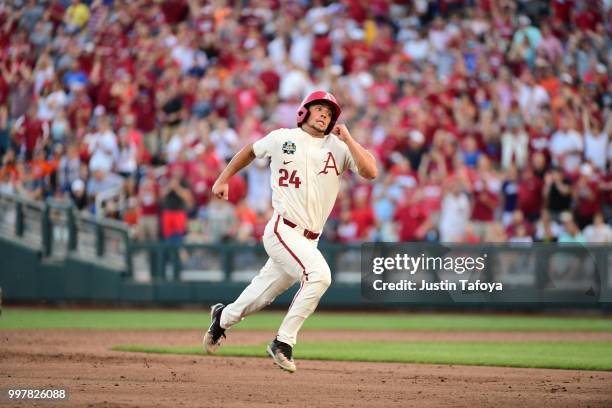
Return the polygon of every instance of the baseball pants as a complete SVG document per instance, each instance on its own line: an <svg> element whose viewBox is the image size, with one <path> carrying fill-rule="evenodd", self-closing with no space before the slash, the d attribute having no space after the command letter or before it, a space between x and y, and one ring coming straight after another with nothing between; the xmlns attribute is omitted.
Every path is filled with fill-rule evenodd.
<svg viewBox="0 0 612 408"><path fill-rule="evenodd" d="M326 261L317 247L318 240L311 240L305 237L300 227L292 228L284 223L282 217L275 213L266 226L263 238L264 247L269 257L268 261L257 275L234 302L226 306L222 313L220 323L222 328L228 329L239 322L246 316L260 310L271 303L276 297L284 292L299 280L300 286L278 331L277 339L293 347L297 341L297 335L304 322L315 310L321 298L331 283L331 273Z"/></svg>

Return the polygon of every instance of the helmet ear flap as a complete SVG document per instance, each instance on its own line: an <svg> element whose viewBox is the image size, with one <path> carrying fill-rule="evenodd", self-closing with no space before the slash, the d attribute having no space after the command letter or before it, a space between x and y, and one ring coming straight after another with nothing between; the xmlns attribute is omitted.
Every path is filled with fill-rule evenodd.
<svg viewBox="0 0 612 408"><path fill-rule="evenodd" d="M306 106L302 106L298 111L297 116L297 122L298 126L300 126L307 120L309 113L309 111L307 107Z"/></svg>

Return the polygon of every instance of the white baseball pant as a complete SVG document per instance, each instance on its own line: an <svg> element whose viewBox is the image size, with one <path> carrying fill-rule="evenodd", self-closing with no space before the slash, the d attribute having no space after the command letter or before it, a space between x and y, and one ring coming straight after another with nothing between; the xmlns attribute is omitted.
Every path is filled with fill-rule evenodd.
<svg viewBox="0 0 612 408"><path fill-rule="evenodd" d="M260 310L271 303L277 297L299 280L301 284L278 331L277 339L293 347L297 341L297 335L304 322L315 310L321 298L331 283L331 274L330 269L322 254L317 248L318 240L311 240L305 237L300 227L291 228L283 222L283 217L275 213L266 226L263 238L264 247L269 257L268 261L257 275L234 302L226 306L222 312L220 324L222 328L228 329L239 322L246 316Z"/></svg>

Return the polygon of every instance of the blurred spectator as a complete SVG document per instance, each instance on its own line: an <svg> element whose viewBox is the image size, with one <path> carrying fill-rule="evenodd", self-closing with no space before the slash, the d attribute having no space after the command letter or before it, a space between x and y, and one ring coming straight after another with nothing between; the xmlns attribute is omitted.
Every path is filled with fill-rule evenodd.
<svg viewBox="0 0 612 408"><path fill-rule="evenodd" d="M507 237L505 233L505 229L502 223L498 222L495 222L488 225L485 234L484 238L484 242L491 243L502 243L507 241Z"/></svg>
<svg viewBox="0 0 612 408"><path fill-rule="evenodd" d="M393 242L397 240L397 235L393 221L396 205L403 195L403 188L396 181L394 174L386 174L382 180L375 184L372 193L372 207L376 223L377 231L376 240Z"/></svg>
<svg viewBox="0 0 612 408"><path fill-rule="evenodd" d="M223 118L219 118L216 123L216 128L211 132L210 137L211 141L215 146L217 152L221 158L229 161L237 151L238 145L238 136L235 130L229 126L227 120Z"/></svg>
<svg viewBox="0 0 612 408"><path fill-rule="evenodd" d="M35 177L33 173L33 167L29 164L21 165L21 171L19 172L20 176L17 180L15 187L16 192L20 195L24 197L29 199L38 200L43 198L43 181L40 179Z"/></svg>
<svg viewBox="0 0 612 408"><path fill-rule="evenodd" d="M595 179L595 174L590 164L583 164L580 171L580 175L575 183L575 187L572 191L574 206L575 210L574 213L578 227L582 229L592 223L594 215L601 211L601 204L598 183Z"/></svg>
<svg viewBox="0 0 612 408"><path fill-rule="evenodd" d="M515 165L513 165L508 169L505 180L502 183L501 191L503 203L502 221L506 226L510 221L513 213L518 207L519 190L518 177L518 171Z"/></svg>
<svg viewBox="0 0 612 408"><path fill-rule="evenodd" d="M115 173L109 172L102 169L96 169L92 170L92 177L89 178L87 184L87 195L93 200L95 196L102 193L106 193L114 191L120 192L123 183L123 179Z"/></svg>
<svg viewBox="0 0 612 408"><path fill-rule="evenodd" d="M501 187L501 183L495 170L490 167L490 160L485 156L481 156L478 162L478 177L473 186L474 199L472 209L472 214L471 218L474 223L474 229L478 235L483 235L486 223L494 221L495 217L495 211L500 201L499 193Z"/></svg>
<svg viewBox="0 0 612 408"><path fill-rule="evenodd" d="M357 241L358 237L358 224L352 219L350 210L343 210L340 216L340 220L339 224L337 228L338 241L342 243L349 243Z"/></svg>
<svg viewBox="0 0 612 408"><path fill-rule="evenodd" d="M523 168L525 165L527 160L528 146L528 136L522 126L514 123L502 136L502 168L507 169L514 162L519 168Z"/></svg>
<svg viewBox="0 0 612 408"><path fill-rule="evenodd" d="M553 167L550 172L545 175L544 184L544 195L547 202L547 207L554 219L558 219L561 213L570 209L571 207L572 201L571 180L563 175L562 171L558 167Z"/></svg>
<svg viewBox="0 0 612 408"><path fill-rule="evenodd" d="M19 155L25 158L25 160L31 160L35 149L41 148L48 136L49 129L45 122L42 121L37 118L37 109L36 105L31 105L27 112L24 116L20 116L15 122L13 132L13 145L19 147L20 147Z"/></svg>
<svg viewBox="0 0 612 408"><path fill-rule="evenodd" d="M585 228L583 232L585 239L587 243L612 243L612 229L609 225L605 224L604 219L602 213L597 213L593 218L593 223L589 225Z"/></svg>
<svg viewBox="0 0 612 408"><path fill-rule="evenodd" d="M88 21L90 17L90 12L88 6L79 0L72 0L71 4L66 10L64 18L64 22L66 23L66 27L69 32L74 32L80 30Z"/></svg>
<svg viewBox="0 0 612 408"><path fill-rule="evenodd" d="M532 235L532 228L529 222L525 218L523 212L520 210L515 210L512 214L511 222L509 224L506 228L506 234L509 240L513 242L524 242L525 238ZM513 238L517 238L519 241L513 241Z"/></svg>
<svg viewBox="0 0 612 408"><path fill-rule="evenodd" d="M65 192L70 191L73 182L80 178L80 173L81 161L80 159L78 149L76 144L70 144L67 149L67 153L60 159L57 173L60 191Z"/></svg>
<svg viewBox="0 0 612 408"><path fill-rule="evenodd" d="M117 172L122 176L127 178L132 176L136 173L138 166L138 153L136 145L129 140L129 135L127 129L124 128L119 131L119 142L117 148L117 163L115 167Z"/></svg>
<svg viewBox="0 0 612 408"><path fill-rule="evenodd" d="M431 222L427 208L423 204L421 192L415 188L408 192L406 198L397 206L394 216L394 220L397 224L399 239L401 241L418 241L423 239L431 226Z"/></svg>
<svg viewBox="0 0 612 408"><path fill-rule="evenodd" d="M570 215L570 216L565 219L564 224L564 231L560 235L558 241L560 243L577 243L584 244L586 241L576 223Z"/></svg>
<svg viewBox="0 0 612 408"><path fill-rule="evenodd" d="M59 109L55 114L52 120L50 128L50 133L53 144L60 144L64 145L71 136L71 127L66 115L65 109Z"/></svg>
<svg viewBox="0 0 612 408"><path fill-rule="evenodd" d="M362 241L368 241L372 235L375 224L375 217L374 212L370 204L369 205L367 194L361 193L355 197L355 206L350 213L350 218L357 225L356 239Z"/></svg>
<svg viewBox="0 0 612 408"><path fill-rule="evenodd" d="M85 142L87 145L87 149L90 156L89 163L89 169L93 172L100 170L107 173L111 171L116 163L118 158L118 147L117 138L112 128L108 117L100 114L97 119L97 132L87 134L85 137Z"/></svg>
<svg viewBox="0 0 612 408"><path fill-rule="evenodd" d="M250 207L259 212L264 212L268 209L270 205L269 203L271 195L270 178L270 168L267 159L255 159L254 165L248 167L247 172L247 177L248 183L246 199Z"/></svg>
<svg viewBox="0 0 612 408"><path fill-rule="evenodd" d="M87 209L88 201L84 181L78 178L73 180L69 187L70 196L72 203L78 210L82 211Z"/></svg>
<svg viewBox="0 0 612 408"><path fill-rule="evenodd" d="M153 241L159 239L159 194L160 196L159 186L156 180L153 171L149 169L145 173L145 175L140 184L137 197L137 204L140 211L137 226L137 239L146 241L148 240Z"/></svg>
<svg viewBox="0 0 612 408"><path fill-rule="evenodd" d="M474 229L473 224L468 222L466 226L465 230L459 242L469 244L477 244L481 242L482 241L482 237L474 231Z"/></svg>
<svg viewBox="0 0 612 408"><path fill-rule="evenodd" d="M518 185L518 207L523 213L528 221L533 222L540 216L543 203L543 190L544 184L540 178L535 173L532 168L528 166L523 172L522 177Z"/></svg>
<svg viewBox="0 0 612 408"><path fill-rule="evenodd" d="M573 173L579 168L584 147L583 141L580 135L570 124L570 119L566 113L560 118L560 127L552 136L550 143L550 149L552 156L554 165L561 166L566 173Z"/></svg>
<svg viewBox="0 0 612 408"><path fill-rule="evenodd" d="M184 177L184 170L179 165L173 169L166 182L161 188L161 234L164 239L173 242L180 242L187 231L187 213L193 203L193 198L187 181Z"/></svg>
<svg viewBox="0 0 612 408"><path fill-rule="evenodd" d="M236 230L238 221L235 212L234 208L228 201L217 198L213 196L210 203L203 212L203 217L204 232L206 230L207 242L224 242L230 239L234 234Z"/></svg>
<svg viewBox="0 0 612 408"><path fill-rule="evenodd" d="M582 114L583 118L584 140L584 155L587 160L600 171L606 171L609 151L609 138L612 133L612 120L608 118L608 129L606 130L601 126L599 121L592 122L589 114L585 108Z"/></svg>
<svg viewBox="0 0 612 408"><path fill-rule="evenodd" d="M235 233L236 240L239 242L251 242L254 238L254 230L257 219L257 213L247 205L246 200L242 200L236 205L235 214L237 221L237 229Z"/></svg>
<svg viewBox="0 0 612 408"><path fill-rule="evenodd" d="M538 221L535 227L535 240L539 242L555 242L558 238L562 231L562 227L554 220L552 218L548 210L542 210L541 217Z"/></svg>
<svg viewBox="0 0 612 408"><path fill-rule="evenodd" d="M470 218L471 208L469 200L467 196L462 190L461 184L455 181L450 183L448 190L443 199L439 225L440 235L441 242L460 242L465 234L468 223Z"/></svg>

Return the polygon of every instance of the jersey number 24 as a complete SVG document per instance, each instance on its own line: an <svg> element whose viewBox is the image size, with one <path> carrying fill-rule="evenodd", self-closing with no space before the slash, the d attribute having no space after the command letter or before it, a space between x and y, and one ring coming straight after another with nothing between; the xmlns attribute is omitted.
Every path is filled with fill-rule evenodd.
<svg viewBox="0 0 612 408"><path fill-rule="evenodd" d="M281 175L279 179L279 186L285 187L289 187L289 184L293 184L298 189L301 183L300 179L297 175L297 170L293 170L290 176L289 173L286 169L280 169L279 171Z"/></svg>

